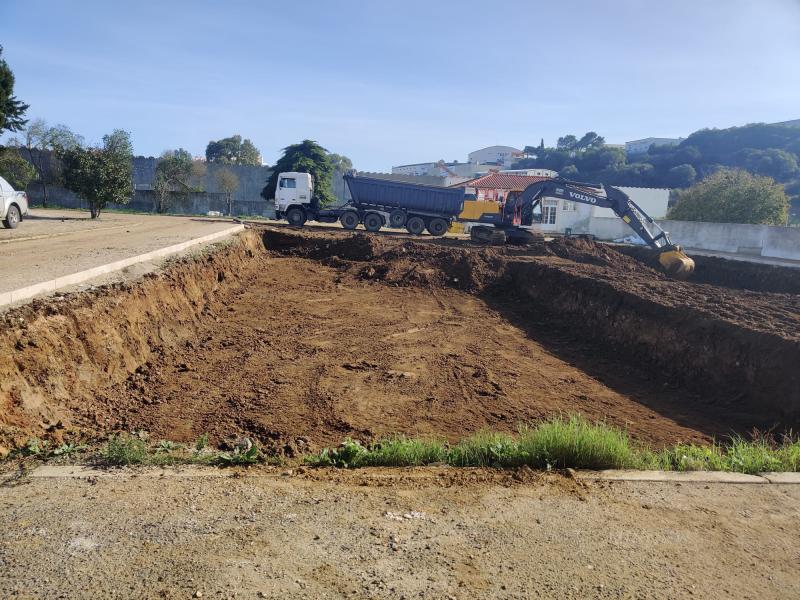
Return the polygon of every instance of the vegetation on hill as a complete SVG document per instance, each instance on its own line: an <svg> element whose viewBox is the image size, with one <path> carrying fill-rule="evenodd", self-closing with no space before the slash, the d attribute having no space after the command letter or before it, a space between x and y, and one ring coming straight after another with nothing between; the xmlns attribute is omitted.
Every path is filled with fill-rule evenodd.
<svg viewBox="0 0 800 600"><path fill-rule="evenodd" d="M556 170L563 176L573 179L617 185L675 188L686 188L723 168L742 169L754 175L769 177L783 186L796 211L800 211L800 128L781 124L751 124L727 129L704 129L693 133L679 144L671 146L652 146L644 153L626 155L624 149L605 145L602 137L591 131L579 139L571 135L559 138L556 147L525 146L527 157L517 162L513 168L544 168Z"/></svg>

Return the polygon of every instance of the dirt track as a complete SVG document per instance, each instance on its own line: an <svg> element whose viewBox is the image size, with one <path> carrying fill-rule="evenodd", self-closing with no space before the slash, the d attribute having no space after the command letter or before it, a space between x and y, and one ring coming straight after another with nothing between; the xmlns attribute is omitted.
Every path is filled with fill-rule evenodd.
<svg viewBox="0 0 800 600"><path fill-rule="evenodd" d="M504 430L556 413L578 412L622 426L638 438L659 445L772 427L779 431L797 423L798 391L796 366L800 360L800 297L794 294L742 290L729 280L728 287L669 281L640 262L606 247L575 241L521 248L485 249L446 240L413 241L403 237L266 228L262 239L251 232L217 255L177 265L167 274L57 302L37 303L8 315L0 353L0 444L17 445L31 435L101 437L117 429L146 429L157 437L187 442L206 432L218 443L233 435L249 435L274 452L290 455L340 441L345 436L367 439L390 433L426 434L456 438L486 427Z"/></svg>
<svg viewBox="0 0 800 600"><path fill-rule="evenodd" d="M0 598L190 598L201 592L203 598L481 598L657 598L796 598L800 593L800 557L797 546L800 493L799 486L614 483L582 484L554 475L430 468L413 470L375 470L335 473L312 471L282 477L283 470L210 478L152 477L145 474L87 479L25 479L0 483Z"/></svg>

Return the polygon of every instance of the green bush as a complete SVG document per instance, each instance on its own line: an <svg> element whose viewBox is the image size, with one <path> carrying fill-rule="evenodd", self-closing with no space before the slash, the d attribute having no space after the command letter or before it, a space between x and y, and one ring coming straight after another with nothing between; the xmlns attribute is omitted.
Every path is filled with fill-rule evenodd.
<svg viewBox="0 0 800 600"><path fill-rule="evenodd" d="M145 441L137 437L122 434L109 439L101 455L106 462L112 465L119 465L142 464L148 461L148 449Z"/></svg>

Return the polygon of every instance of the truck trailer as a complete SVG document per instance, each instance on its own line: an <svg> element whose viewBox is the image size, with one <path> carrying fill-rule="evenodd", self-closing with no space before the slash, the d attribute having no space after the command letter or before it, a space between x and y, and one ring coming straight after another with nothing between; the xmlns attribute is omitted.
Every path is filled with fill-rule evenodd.
<svg viewBox="0 0 800 600"><path fill-rule="evenodd" d="M344 229L353 230L361 223L367 231L378 231L383 227L404 228L411 234L418 235L427 230L431 235L440 236L445 234L454 220L463 211L464 188L448 188L415 184L362 176L353 173L343 176L352 199L342 206L322 208L315 202L312 176L307 173L288 172L279 174L275 202L277 219L285 218L291 225L302 226L308 220L329 223L339 221Z"/></svg>

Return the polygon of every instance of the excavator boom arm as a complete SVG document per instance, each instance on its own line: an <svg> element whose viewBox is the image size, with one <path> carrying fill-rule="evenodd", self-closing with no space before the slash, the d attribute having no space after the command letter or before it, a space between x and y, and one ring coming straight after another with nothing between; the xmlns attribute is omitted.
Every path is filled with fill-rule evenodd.
<svg viewBox="0 0 800 600"><path fill-rule="evenodd" d="M659 262L671 276L678 278L688 277L694 270L694 261L683 252L680 247L672 243L670 236L625 193L616 187L570 181L562 178L558 178L530 184L521 194L510 196L503 209L502 222L503 226L532 225L533 211L544 197L557 198L584 204L609 208L626 223L653 249L659 251Z"/></svg>

